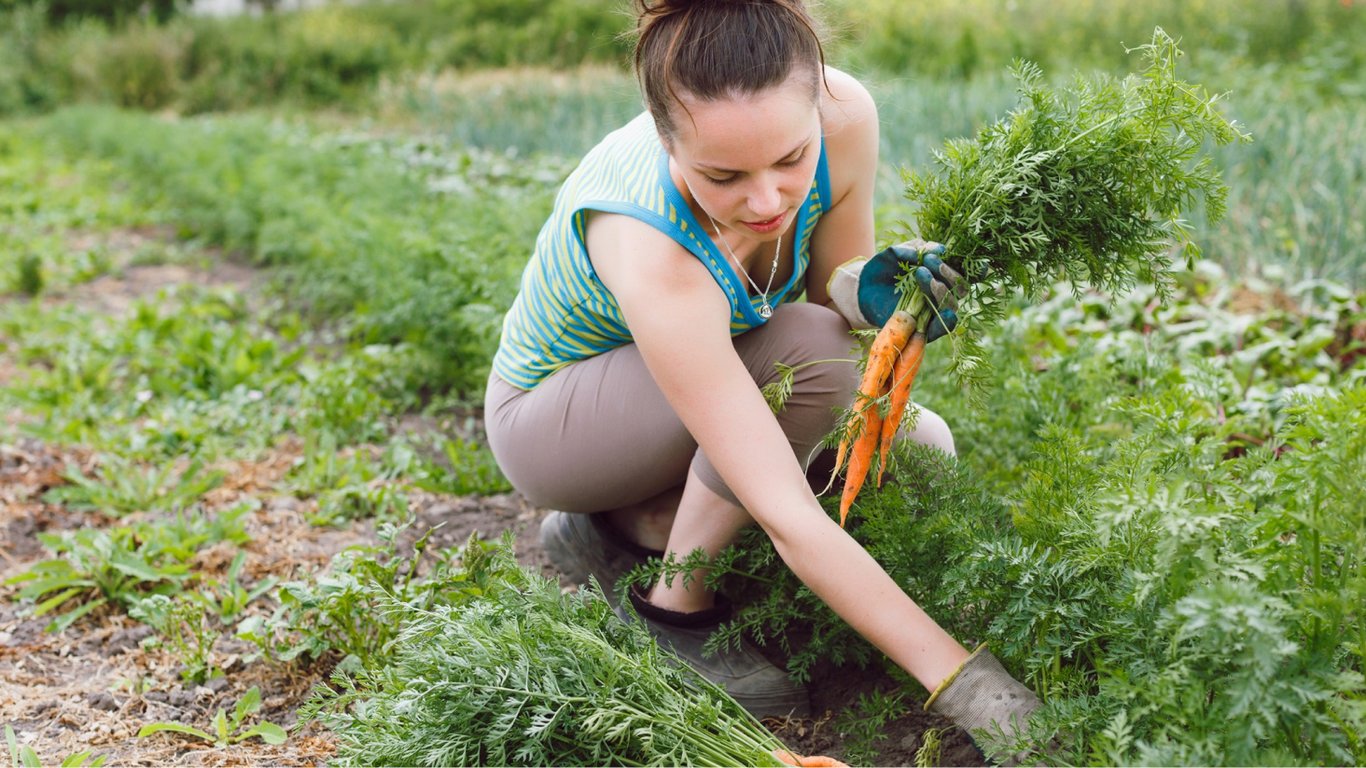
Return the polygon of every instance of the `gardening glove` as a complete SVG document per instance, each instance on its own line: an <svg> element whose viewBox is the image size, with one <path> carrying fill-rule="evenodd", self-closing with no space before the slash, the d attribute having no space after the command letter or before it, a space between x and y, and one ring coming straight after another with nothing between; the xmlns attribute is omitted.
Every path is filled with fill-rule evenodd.
<svg viewBox="0 0 1366 768"><path fill-rule="evenodd" d="M943 262L944 245L916 239L887 247L870 259L854 259L836 268L826 287L838 310L854 328L882 327L895 311L900 298L896 288L897 278L907 266L914 267L913 277L933 307L933 317L926 331L926 342L933 341L953 330L957 322L957 298L962 276Z"/></svg>
<svg viewBox="0 0 1366 768"><path fill-rule="evenodd" d="M978 647L962 665L942 682L926 702L925 709L949 718L976 740L978 732L985 731L993 740L1000 739L1005 743L1016 743L1026 727L1030 716L1042 704L1035 694L1012 677L984 645ZM1021 752L1008 756L1000 765L1017 766L1028 754Z"/></svg>

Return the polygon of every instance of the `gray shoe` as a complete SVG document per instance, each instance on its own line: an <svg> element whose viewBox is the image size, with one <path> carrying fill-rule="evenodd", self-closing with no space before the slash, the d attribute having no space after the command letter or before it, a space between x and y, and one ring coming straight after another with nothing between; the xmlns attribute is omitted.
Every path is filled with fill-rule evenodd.
<svg viewBox="0 0 1366 768"><path fill-rule="evenodd" d="M540 542L552 564L571 581L577 584L588 584L591 576L596 578L609 601L616 605L615 585L621 576L650 557L662 556L662 552L653 551L632 543L597 514L578 514L552 511L541 521Z"/></svg>
<svg viewBox="0 0 1366 768"><path fill-rule="evenodd" d="M718 685L756 718L809 717L810 713L809 697L805 687L793 681L785 672L769 662L751 642L744 641L738 649L727 646L710 655L704 654L703 647L708 638L729 614L729 604L722 603L710 610L692 614L678 613L659 608L648 603L636 588L630 591L630 604L639 619L661 647L669 650L704 678ZM616 609L623 620L632 621L624 603Z"/></svg>

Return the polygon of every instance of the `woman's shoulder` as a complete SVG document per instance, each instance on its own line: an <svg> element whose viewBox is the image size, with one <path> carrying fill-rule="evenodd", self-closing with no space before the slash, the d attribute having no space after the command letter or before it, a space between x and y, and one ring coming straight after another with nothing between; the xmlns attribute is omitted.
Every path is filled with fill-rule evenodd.
<svg viewBox="0 0 1366 768"><path fill-rule="evenodd" d="M879 141L878 113L874 100L866 87L853 76L831 67L826 67L826 84L822 91L821 113L824 144L829 169L833 200L837 205L852 190L876 175L878 163Z"/></svg>
<svg viewBox="0 0 1366 768"><path fill-rule="evenodd" d="M828 65L825 69L825 79L822 91L822 117L825 134L832 137L848 127L875 125L878 119L876 103L866 86L854 76Z"/></svg>

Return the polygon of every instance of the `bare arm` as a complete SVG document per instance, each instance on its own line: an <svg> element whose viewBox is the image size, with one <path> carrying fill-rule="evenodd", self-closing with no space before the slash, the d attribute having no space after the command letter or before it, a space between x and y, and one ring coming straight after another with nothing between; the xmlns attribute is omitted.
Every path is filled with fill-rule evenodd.
<svg viewBox="0 0 1366 768"><path fill-rule="evenodd" d="M808 486L803 471L763 396L735 351L729 335L730 308L725 296L702 264L666 236L627 217L598 214L589 224L587 239L595 269L618 300L644 360L668 401L753 519L768 533L780 555L797 576L849 623L931 690L966 657L966 652L914 604L868 554L825 514Z"/></svg>

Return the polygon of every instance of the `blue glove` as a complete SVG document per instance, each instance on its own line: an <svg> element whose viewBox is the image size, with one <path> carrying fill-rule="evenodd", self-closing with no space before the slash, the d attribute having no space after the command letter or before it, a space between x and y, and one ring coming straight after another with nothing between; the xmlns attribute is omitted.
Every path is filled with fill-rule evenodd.
<svg viewBox="0 0 1366 768"><path fill-rule="evenodd" d="M884 325L896 309L901 296L895 289L898 278L907 266L914 266L913 277L933 308L933 318L926 332L927 343L936 340L954 329L957 323L957 295L955 290L963 278L943 261L944 245L918 240L912 240L886 248L867 261L860 272L857 287L858 309L868 323L877 327Z"/></svg>

